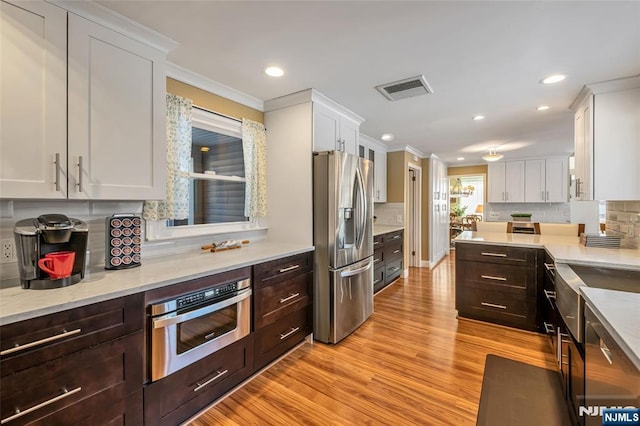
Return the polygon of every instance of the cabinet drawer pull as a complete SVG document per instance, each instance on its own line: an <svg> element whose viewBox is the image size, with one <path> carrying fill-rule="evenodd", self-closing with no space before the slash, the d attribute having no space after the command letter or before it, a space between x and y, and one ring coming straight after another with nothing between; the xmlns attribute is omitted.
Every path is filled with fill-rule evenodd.
<svg viewBox="0 0 640 426"><path fill-rule="evenodd" d="M198 385L194 388L194 392L196 392L203 388L224 375L228 373L228 370L221 371L217 370L216 372L217 374L213 377L205 382L201 384L197 382L196 385Z"/></svg>
<svg viewBox="0 0 640 426"><path fill-rule="evenodd" d="M391 267L391 271L392 273L397 271L401 269L401 267L397 266L392 268Z"/></svg>
<svg viewBox="0 0 640 426"><path fill-rule="evenodd" d="M28 343L21 345L16 345L15 347L4 350L0 352L0 356L6 355L26 349L63 338L80 333L82 329L76 329L71 331L63 331L63 333Z"/></svg>
<svg viewBox="0 0 640 426"><path fill-rule="evenodd" d="M78 192L83 192L83 183L82 179L83 167L83 156L79 156L77 165L78 167L78 182L77 184L78 188Z"/></svg>
<svg viewBox="0 0 640 426"><path fill-rule="evenodd" d="M400 235L396 235L391 238L393 239L398 239L402 237Z"/></svg>
<svg viewBox="0 0 640 426"><path fill-rule="evenodd" d="M485 256L498 257L507 257L507 254L499 253L485 252L481 252L481 255Z"/></svg>
<svg viewBox="0 0 640 426"><path fill-rule="evenodd" d="M610 365L614 364L613 363L612 354L611 352L602 339L600 339L600 349L602 353L607 360Z"/></svg>
<svg viewBox="0 0 640 426"><path fill-rule="evenodd" d="M377 284L383 280L381 279L377 279L379 280L375 280L373 283L374 285Z"/></svg>
<svg viewBox="0 0 640 426"><path fill-rule="evenodd" d="M299 293L293 293L288 296L289 297L281 298L279 303L284 303L297 297L301 294Z"/></svg>
<svg viewBox="0 0 640 426"><path fill-rule="evenodd" d="M400 249L398 249L394 251L393 254L395 254L400 253Z"/></svg>
<svg viewBox="0 0 640 426"><path fill-rule="evenodd" d="M486 275L481 275L481 278L492 280L503 281L507 281L507 278L494 276Z"/></svg>
<svg viewBox="0 0 640 426"><path fill-rule="evenodd" d="M552 264L544 263L545 269L549 271L555 271L555 269L556 269L554 264Z"/></svg>
<svg viewBox="0 0 640 426"><path fill-rule="evenodd" d="M374 258L374 263L380 262L382 260L379 258Z"/></svg>
<svg viewBox="0 0 640 426"><path fill-rule="evenodd" d="M503 305L494 304L485 302L481 302L481 305L489 307L497 308L502 309L507 309L507 307Z"/></svg>
<svg viewBox="0 0 640 426"><path fill-rule="evenodd" d="M283 268L278 271L281 273L282 273L294 270L299 268L301 266L298 264Z"/></svg>
<svg viewBox="0 0 640 426"><path fill-rule="evenodd" d="M17 408L16 407L15 414L0 421L0 424L4 424L18 418L51 404L63 399L76 393L81 391L82 387L78 387L70 391L65 388L62 389L63 393L53 398L29 408L22 411Z"/></svg>
<svg viewBox="0 0 640 426"><path fill-rule="evenodd" d="M297 332L300 328L301 327L294 327L296 328L292 328L291 330L284 334L280 334L280 340L284 340L285 339L291 335Z"/></svg>
<svg viewBox="0 0 640 426"><path fill-rule="evenodd" d="M544 289L546 290L543 290L546 297L550 302L551 300L552 299L556 300L556 293L555 291L551 291Z"/></svg>
<svg viewBox="0 0 640 426"><path fill-rule="evenodd" d="M555 332L554 328L552 324L549 324L546 322L543 323L546 333L549 334L555 335Z"/></svg>
<svg viewBox="0 0 640 426"><path fill-rule="evenodd" d="M374 241L374 245L376 245L380 243L380 241Z"/></svg>

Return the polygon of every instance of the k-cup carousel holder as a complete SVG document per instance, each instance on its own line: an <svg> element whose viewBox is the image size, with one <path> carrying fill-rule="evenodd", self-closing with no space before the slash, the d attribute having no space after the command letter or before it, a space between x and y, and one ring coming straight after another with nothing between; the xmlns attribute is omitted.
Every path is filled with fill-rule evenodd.
<svg viewBox="0 0 640 426"><path fill-rule="evenodd" d="M142 221L141 217L131 214L116 214L105 219L106 223L105 242L105 269L126 269L139 266L141 265L141 249L142 233L141 229Z"/></svg>

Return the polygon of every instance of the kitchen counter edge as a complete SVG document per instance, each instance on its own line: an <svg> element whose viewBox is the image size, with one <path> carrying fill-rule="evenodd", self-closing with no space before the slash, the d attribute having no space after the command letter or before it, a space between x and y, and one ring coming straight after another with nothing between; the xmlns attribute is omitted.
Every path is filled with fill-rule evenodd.
<svg viewBox="0 0 640 426"><path fill-rule="evenodd" d="M404 230L404 226L396 225L375 225L374 223L373 228L373 235L376 236L385 234L401 230Z"/></svg>
<svg viewBox="0 0 640 426"><path fill-rule="evenodd" d="M95 269L86 274L84 280L77 284L62 288L46 290L26 290L18 286L0 289L0 326L59 312L74 308L134 294L170 285L294 255L314 251L314 246L285 243L259 242L240 249L214 253L209 252L180 254L173 256L163 256L144 260L141 267L123 270L109 271L102 269Z"/></svg>

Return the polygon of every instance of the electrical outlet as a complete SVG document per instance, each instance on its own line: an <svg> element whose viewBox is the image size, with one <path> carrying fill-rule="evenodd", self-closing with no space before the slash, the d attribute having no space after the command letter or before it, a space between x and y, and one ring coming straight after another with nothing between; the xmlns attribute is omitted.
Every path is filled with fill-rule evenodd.
<svg viewBox="0 0 640 426"><path fill-rule="evenodd" d="M9 263L17 261L16 257L15 244L13 239L2 239L0 242L1 251L0 255L0 263Z"/></svg>

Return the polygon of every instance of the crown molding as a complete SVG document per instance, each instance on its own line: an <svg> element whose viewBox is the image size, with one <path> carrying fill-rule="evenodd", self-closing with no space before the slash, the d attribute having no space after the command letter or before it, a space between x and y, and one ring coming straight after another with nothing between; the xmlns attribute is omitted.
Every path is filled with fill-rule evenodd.
<svg viewBox="0 0 640 426"><path fill-rule="evenodd" d="M640 74L635 76L621 78L599 82L584 85L574 100L569 107L572 110L576 110L583 102L587 97L593 94L599 94L634 89L640 87Z"/></svg>
<svg viewBox="0 0 640 426"><path fill-rule="evenodd" d="M405 151L420 158L428 158L429 156L423 153L410 145L406 145L402 146L389 147L387 152L392 152Z"/></svg>
<svg viewBox="0 0 640 426"><path fill-rule="evenodd" d="M259 111L264 111L265 106L263 101L259 99L218 82L210 79L171 62L167 62L167 76L211 93L225 98L241 104Z"/></svg>
<svg viewBox="0 0 640 426"><path fill-rule="evenodd" d="M338 113L345 116L359 125L366 120L357 114L331 99L314 89L306 89L301 91L290 94L269 100L265 102L265 112L272 111L293 106L309 102L317 102Z"/></svg>
<svg viewBox="0 0 640 426"><path fill-rule="evenodd" d="M125 35L135 40L150 46L165 53L165 54L179 46L179 43L170 38L135 21L92 1L49 0L46 0L50 3L98 24Z"/></svg>

